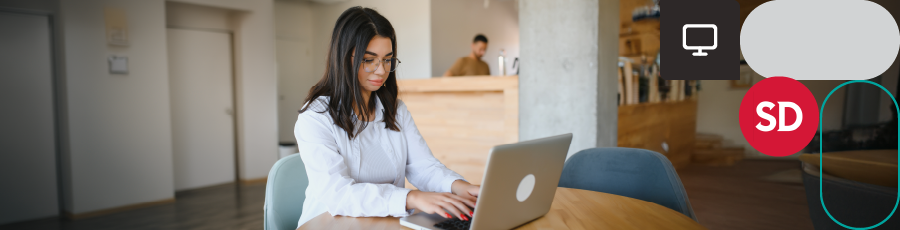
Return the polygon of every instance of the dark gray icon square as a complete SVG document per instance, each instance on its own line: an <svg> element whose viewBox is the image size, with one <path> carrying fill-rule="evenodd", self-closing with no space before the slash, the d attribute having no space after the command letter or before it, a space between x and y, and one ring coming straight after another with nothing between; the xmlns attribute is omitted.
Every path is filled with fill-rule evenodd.
<svg viewBox="0 0 900 230"><path fill-rule="evenodd" d="M660 1L660 59L666 59L666 67L660 66L660 77L669 80L740 80L740 29L739 6L737 2L732 0L679 0L677 1Z"/></svg>

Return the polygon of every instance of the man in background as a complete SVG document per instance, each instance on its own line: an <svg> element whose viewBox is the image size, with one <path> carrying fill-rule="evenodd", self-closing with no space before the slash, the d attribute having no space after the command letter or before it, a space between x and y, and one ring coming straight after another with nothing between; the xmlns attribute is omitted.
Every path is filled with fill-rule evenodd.
<svg viewBox="0 0 900 230"><path fill-rule="evenodd" d="M487 47L488 41L484 35L478 33L475 37L471 46L472 51L469 56L459 58L444 74L444 76L467 76L486 75L490 75L490 69L487 63L481 60L481 58L484 54Z"/></svg>

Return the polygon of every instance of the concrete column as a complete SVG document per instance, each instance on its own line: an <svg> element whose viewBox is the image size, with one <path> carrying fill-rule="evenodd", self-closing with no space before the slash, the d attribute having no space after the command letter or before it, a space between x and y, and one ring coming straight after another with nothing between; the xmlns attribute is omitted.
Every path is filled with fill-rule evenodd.
<svg viewBox="0 0 900 230"><path fill-rule="evenodd" d="M519 76L519 140L528 140L566 133L573 133L574 137L569 152L569 156L580 150L596 147L617 147L617 69L619 18L619 0L519 0L521 69Z"/></svg>

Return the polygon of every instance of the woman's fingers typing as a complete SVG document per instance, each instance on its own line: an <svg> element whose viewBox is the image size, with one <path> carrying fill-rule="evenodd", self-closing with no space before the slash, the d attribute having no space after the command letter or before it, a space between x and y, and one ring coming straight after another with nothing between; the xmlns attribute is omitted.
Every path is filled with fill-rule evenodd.
<svg viewBox="0 0 900 230"><path fill-rule="evenodd" d="M441 197L437 202L442 208L450 212L455 216L461 219L466 220L469 218L466 215L471 212L470 210L462 200L463 199L455 195L448 193L435 193Z"/></svg>
<svg viewBox="0 0 900 230"><path fill-rule="evenodd" d="M461 202L465 205L462 206L466 209L465 210L467 214L470 211L468 207L475 207L475 200L474 198L459 196L451 194L448 195L450 195L449 197L456 200Z"/></svg>
<svg viewBox="0 0 900 230"><path fill-rule="evenodd" d="M449 202L439 202L438 205L445 210L449 211L451 215L452 215L460 219L461 219L465 220L466 218L458 208L453 203Z"/></svg>
<svg viewBox="0 0 900 230"><path fill-rule="evenodd" d="M457 198L458 199L452 200L455 202L446 202L454 206L454 208L455 208L463 214L459 215L458 215L461 219L465 219L469 218L465 216L467 216L471 217L472 210L462 201Z"/></svg>
<svg viewBox="0 0 900 230"><path fill-rule="evenodd" d="M414 207L424 212L432 214L436 213L443 216L450 214L464 220L468 220L472 212L469 207L474 207L474 203L472 200L449 193L434 193L430 192L412 191L408 196L408 207Z"/></svg>

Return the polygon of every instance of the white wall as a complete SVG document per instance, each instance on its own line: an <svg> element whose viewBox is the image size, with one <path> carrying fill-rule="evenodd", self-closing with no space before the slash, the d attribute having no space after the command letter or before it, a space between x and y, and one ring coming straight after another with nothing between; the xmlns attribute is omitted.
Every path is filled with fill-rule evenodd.
<svg viewBox="0 0 900 230"><path fill-rule="evenodd" d="M489 40L488 48L482 60L487 62L490 67L491 75L499 75L498 66L499 49L505 49L507 75L513 75L512 66L514 58L519 56L519 25L518 8L515 1L509 0L501 1L495 0L489 2L489 7L485 9L483 0L431 0L432 76L442 76L444 72L448 70L458 58L468 56L471 52L471 44L475 34L484 34Z"/></svg>
<svg viewBox="0 0 900 230"><path fill-rule="evenodd" d="M318 70L324 70L324 67L314 65L315 59L325 57L313 57L314 24L319 22L314 21L313 9L310 3L301 1L275 1L276 55L277 53L278 70L279 142L294 143L293 126L296 121L298 113L309 90L322 76Z"/></svg>
<svg viewBox="0 0 900 230"><path fill-rule="evenodd" d="M233 31L230 19L232 12L226 9L174 2L170 2L166 4L166 19L167 27L194 29L200 29L214 31Z"/></svg>
<svg viewBox="0 0 900 230"><path fill-rule="evenodd" d="M350 0L344 2L332 4L325 4L313 3L312 7L315 15L313 57L315 61L315 76L320 76L324 73L325 59L335 22L342 12L353 6L361 6L375 9L390 21L395 30L397 39L397 57L403 61L397 72L398 79L430 78L432 74L431 57L431 21L430 1L419 0L415 1L399 0Z"/></svg>
<svg viewBox="0 0 900 230"><path fill-rule="evenodd" d="M339 3L325 4L298 0L286 1L275 1L275 18L278 71L279 141L284 142L295 142L293 134L293 126L296 120L297 113L310 89L324 74L327 52L335 22L342 12L351 7L358 6L373 8L389 20L397 33L398 58L403 62L397 73L398 79L427 78L432 76L431 10L429 1L377 0L352 0Z"/></svg>
<svg viewBox="0 0 900 230"><path fill-rule="evenodd" d="M231 15L234 31L236 79L237 93L238 97L237 108L238 125L237 130L239 137L240 173L242 181L267 177L270 167L278 160L278 124L277 87L276 65L274 44L275 38L273 8L273 0L172 0L176 2L223 8L239 12Z"/></svg>
<svg viewBox="0 0 900 230"><path fill-rule="evenodd" d="M104 0L84 0L80 1L61 1L61 19L65 64L66 103L68 148L64 153L64 210L75 214L140 203L163 200L173 197L172 151L170 122L166 50L164 0L128 1ZM105 36L104 7L115 7L123 10L127 18L130 47L108 47ZM130 74L126 75L113 75L108 73L106 59L112 55L129 57Z"/></svg>

